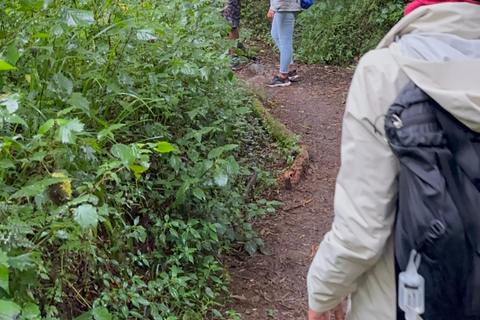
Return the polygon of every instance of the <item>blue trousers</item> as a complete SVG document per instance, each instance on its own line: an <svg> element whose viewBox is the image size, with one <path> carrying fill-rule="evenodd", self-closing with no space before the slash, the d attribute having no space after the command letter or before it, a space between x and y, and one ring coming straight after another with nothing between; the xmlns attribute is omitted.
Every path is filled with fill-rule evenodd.
<svg viewBox="0 0 480 320"><path fill-rule="evenodd" d="M293 12L276 12L273 21L272 25L271 34L280 52L280 73L284 74L288 74L289 67L293 62L293 45L292 45L295 20L295 16Z"/></svg>

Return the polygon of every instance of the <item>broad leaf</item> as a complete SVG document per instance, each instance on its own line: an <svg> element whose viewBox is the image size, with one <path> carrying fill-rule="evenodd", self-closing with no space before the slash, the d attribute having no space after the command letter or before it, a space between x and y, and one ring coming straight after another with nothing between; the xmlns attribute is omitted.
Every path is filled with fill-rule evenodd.
<svg viewBox="0 0 480 320"><path fill-rule="evenodd" d="M154 40L158 38L155 35L155 31L151 29L140 29L142 30L138 30L136 34L138 40L145 41Z"/></svg>
<svg viewBox="0 0 480 320"><path fill-rule="evenodd" d="M46 38L50 37L50 34L46 33L37 33L33 35L33 38Z"/></svg>
<svg viewBox="0 0 480 320"><path fill-rule="evenodd" d="M227 185L228 181L228 175L222 170L217 170L214 174L214 178L215 182L218 186L223 187Z"/></svg>
<svg viewBox="0 0 480 320"><path fill-rule="evenodd" d="M0 300L0 320L11 320L16 318L20 312L21 311L21 307L15 303L10 301Z"/></svg>
<svg viewBox="0 0 480 320"><path fill-rule="evenodd" d="M70 80L66 77L60 72L56 74L55 73L54 80L55 82L60 89L65 93L69 95L72 93L73 89L73 84L71 80Z"/></svg>
<svg viewBox="0 0 480 320"><path fill-rule="evenodd" d="M0 60L0 71L4 71L17 69L15 67L6 62L2 60Z"/></svg>
<svg viewBox="0 0 480 320"><path fill-rule="evenodd" d="M4 265L0 265L0 288L4 289L8 294L9 292L9 272L8 267Z"/></svg>
<svg viewBox="0 0 480 320"><path fill-rule="evenodd" d="M142 173L148 170L148 167L141 166L135 165L129 165L129 168L133 171L135 176L137 180L139 179Z"/></svg>
<svg viewBox="0 0 480 320"><path fill-rule="evenodd" d="M27 269L32 266L32 260L31 255L30 253L26 253L15 257L10 257L8 262L10 266L11 267L18 270L23 271Z"/></svg>
<svg viewBox="0 0 480 320"><path fill-rule="evenodd" d="M32 303L28 303L23 307L22 311L22 315L25 319L30 320L39 319L40 315L40 310L38 306Z"/></svg>
<svg viewBox="0 0 480 320"><path fill-rule="evenodd" d="M212 159L218 157L222 154L224 150L223 147L218 147L220 148L216 148L210 151L208 155L208 159Z"/></svg>
<svg viewBox="0 0 480 320"><path fill-rule="evenodd" d="M44 123L39 129L38 134L43 134L47 132L51 129L55 122L55 120L54 119L50 119Z"/></svg>
<svg viewBox="0 0 480 320"><path fill-rule="evenodd" d="M0 96L0 104L1 106L5 106L9 113L13 113L18 110L19 106L19 104L18 102L20 98L20 96L17 92L16 94L7 95L3 96Z"/></svg>
<svg viewBox="0 0 480 320"><path fill-rule="evenodd" d="M122 144L115 144L111 149L111 151L112 155L121 160L123 164L127 165L131 164L135 161L135 157L132 148L126 145Z"/></svg>
<svg viewBox="0 0 480 320"><path fill-rule="evenodd" d="M25 186L10 197L10 199L16 199L24 197L29 197L34 196L45 191L48 186L65 181L68 178L46 178L44 179L36 182L27 186Z"/></svg>
<svg viewBox="0 0 480 320"><path fill-rule="evenodd" d="M74 119L66 122L62 125L60 127L57 133L56 139L57 141L61 141L63 143L68 143L72 144L76 142L76 133L81 132L83 131L84 125L78 119Z"/></svg>
<svg viewBox="0 0 480 320"><path fill-rule="evenodd" d="M89 102L81 93L75 92L74 92L68 100L67 102L73 107L80 109L86 112L90 111L89 110Z"/></svg>
<svg viewBox="0 0 480 320"><path fill-rule="evenodd" d="M89 204L83 204L77 208L73 211L73 215L74 219L82 228L86 229L93 226L96 227L98 222L98 213L96 208Z"/></svg>
<svg viewBox="0 0 480 320"><path fill-rule="evenodd" d="M252 239L247 242L246 242L244 246L246 251L252 256L254 256L258 249L258 245L256 241Z"/></svg>
<svg viewBox="0 0 480 320"><path fill-rule="evenodd" d="M201 200L205 200L206 198L206 196L204 192L199 188L197 188L193 190L193 192L194 196Z"/></svg>
<svg viewBox="0 0 480 320"><path fill-rule="evenodd" d="M170 152L177 151L177 149L173 147L170 143L163 141L162 142L158 142L156 147L154 150L161 153L166 153Z"/></svg>
<svg viewBox="0 0 480 320"><path fill-rule="evenodd" d="M9 159L4 159L0 160L0 168L3 169L15 168L15 166L11 160Z"/></svg>
<svg viewBox="0 0 480 320"><path fill-rule="evenodd" d="M63 22L67 24L69 26L77 26L84 27L92 25L94 22L94 16L93 12L84 10L74 9L67 9L62 12L62 18Z"/></svg>
<svg viewBox="0 0 480 320"><path fill-rule="evenodd" d="M112 315L111 315L106 307L95 307L92 311L92 313L94 317L95 320L110 320L112 319Z"/></svg>

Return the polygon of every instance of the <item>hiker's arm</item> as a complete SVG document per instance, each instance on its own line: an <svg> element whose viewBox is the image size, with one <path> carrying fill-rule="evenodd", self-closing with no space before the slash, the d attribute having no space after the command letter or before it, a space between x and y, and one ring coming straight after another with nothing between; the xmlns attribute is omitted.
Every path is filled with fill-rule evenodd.
<svg viewBox="0 0 480 320"><path fill-rule="evenodd" d="M269 9L274 12L278 12L278 10L280 6L279 0L270 0L270 7Z"/></svg>
<svg viewBox="0 0 480 320"><path fill-rule="evenodd" d="M377 66L372 56L363 59L358 67L351 85L344 118L341 149L341 167L337 180L334 203L335 217L331 231L326 234L316 254L308 275L309 306L313 311L322 312L332 309L345 297L356 290L357 279L374 265L382 254L386 243L391 234L394 222L396 191L397 162L384 137L375 132L373 125L378 118L377 125L382 126L384 122L382 116L395 98L399 86L394 78L399 75L385 73L381 66Z"/></svg>

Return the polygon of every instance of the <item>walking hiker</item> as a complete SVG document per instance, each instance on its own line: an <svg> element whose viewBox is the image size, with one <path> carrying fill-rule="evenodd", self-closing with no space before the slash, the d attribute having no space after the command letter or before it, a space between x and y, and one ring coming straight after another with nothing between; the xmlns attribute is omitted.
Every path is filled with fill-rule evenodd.
<svg viewBox="0 0 480 320"><path fill-rule="evenodd" d="M362 58L356 70L347 100L342 133L341 167L337 180L335 195L335 217L331 231L326 234L308 272L309 320L330 320L330 310L338 310L343 297L350 296L346 320L422 319L427 320L480 320L480 39L480 1L449 1L417 0L406 6L406 15L386 36L377 47Z"/></svg>
<svg viewBox="0 0 480 320"><path fill-rule="evenodd" d="M229 0L226 10L224 12L227 20L232 24L232 28L229 34L229 40L239 40L239 30L241 14L241 0ZM234 71L241 69L243 65L239 57L236 52L237 48L232 46L230 49L230 57L231 59L230 68ZM239 46L243 46L239 42Z"/></svg>
<svg viewBox="0 0 480 320"><path fill-rule="evenodd" d="M267 86L272 87L282 87L291 85L291 80L294 80L298 77L293 65L293 46L292 44L294 27L296 16L302 10L300 0L271 0L270 7L267 16L272 23L271 34L280 52L280 69L279 74L274 77L271 81L267 82Z"/></svg>

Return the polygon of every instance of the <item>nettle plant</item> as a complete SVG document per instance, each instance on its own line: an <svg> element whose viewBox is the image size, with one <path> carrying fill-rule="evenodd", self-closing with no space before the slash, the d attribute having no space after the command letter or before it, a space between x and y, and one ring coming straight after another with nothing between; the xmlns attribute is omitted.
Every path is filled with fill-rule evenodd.
<svg viewBox="0 0 480 320"><path fill-rule="evenodd" d="M251 227L251 220L273 211L278 202L254 201L244 184L255 171L258 175L257 184L268 186L271 180L260 168L269 155L260 156L269 138L251 113L248 98L233 86L233 74L227 70L228 26L216 7L209 0L169 1L61 0L5 0L0 3L0 319L170 319L203 319L206 315L223 317L217 310L227 296L228 275L218 258L224 251L242 247L253 255L263 244Z"/></svg>

